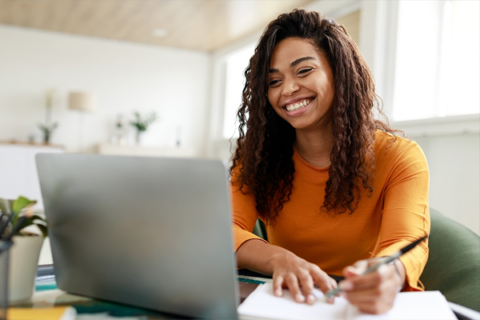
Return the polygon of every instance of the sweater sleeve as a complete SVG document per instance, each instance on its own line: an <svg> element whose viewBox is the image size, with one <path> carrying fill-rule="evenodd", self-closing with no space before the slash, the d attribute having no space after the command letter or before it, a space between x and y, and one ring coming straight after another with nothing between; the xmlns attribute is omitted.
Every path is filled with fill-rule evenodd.
<svg viewBox="0 0 480 320"><path fill-rule="evenodd" d="M430 221L428 205L429 176L428 167L424 154L416 143L411 142L400 156L394 161L386 187L380 235L375 252L375 256L388 256L417 239L430 233ZM428 258L428 239L399 258L406 270L407 291L419 291L424 289L419 280Z"/></svg>
<svg viewBox="0 0 480 320"><path fill-rule="evenodd" d="M239 185L235 181L236 170L235 169L232 175L231 192L233 219L234 249L236 252L240 246L248 240L259 239L267 243L267 242L252 233L259 215L256 209L256 204L254 196L248 192L248 188L244 185L243 192L239 189Z"/></svg>

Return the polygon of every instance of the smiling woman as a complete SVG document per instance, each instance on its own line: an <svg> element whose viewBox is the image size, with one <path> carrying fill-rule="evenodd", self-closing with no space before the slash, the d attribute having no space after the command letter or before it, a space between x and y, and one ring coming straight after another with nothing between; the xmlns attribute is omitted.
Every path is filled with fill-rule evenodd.
<svg viewBox="0 0 480 320"><path fill-rule="evenodd" d="M273 275L275 293L281 296L282 286L290 289L297 302L314 303L313 286L317 285L324 292L335 287L337 283L328 275L345 276L346 280L340 283L348 300L364 312L383 313L391 308L399 287L405 290L422 290L419 278L428 258L427 240L391 265L365 276L358 276L377 259L391 254L412 241L429 233L428 195L428 169L424 155L416 143L394 135L396 131L385 122L375 119L374 113L381 114L371 74L356 45L343 27L315 12L295 10L272 21L264 32L245 72L246 83L243 92L243 102L238 112L239 136L231 167L235 241L239 267ZM251 234L258 217L267 225L268 243Z"/></svg>
<svg viewBox="0 0 480 320"><path fill-rule="evenodd" d="M327 59L323 53L319 52L313 44L308 41L297 38L288 38L278 44L274 49L271 60L269 74L269 81L268 100L279 116L288 122L296 129L317 131L325 123L331 123L331 106L334 94L333 79L333 74ZM304 89L302 94L295 94L302 86Z"/></svg>

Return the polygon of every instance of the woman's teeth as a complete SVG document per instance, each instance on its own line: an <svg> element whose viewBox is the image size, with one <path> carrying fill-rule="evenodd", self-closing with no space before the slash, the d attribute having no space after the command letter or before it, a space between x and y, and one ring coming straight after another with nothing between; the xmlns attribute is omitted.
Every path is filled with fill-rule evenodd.
<svg viewBox="0 0 480 320"><path fill-rule="evenodd" d="M287 111L292 111L297 110L306 106L312 101L310 100L303 100L299 102L294 104L287 105L286 108Z"/></svg>

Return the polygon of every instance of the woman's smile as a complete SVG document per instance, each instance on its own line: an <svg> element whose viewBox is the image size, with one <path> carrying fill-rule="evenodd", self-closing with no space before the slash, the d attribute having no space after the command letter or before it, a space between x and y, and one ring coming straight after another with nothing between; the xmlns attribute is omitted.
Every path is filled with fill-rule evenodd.
<svg viewBox="0 0 480 320"><path fill-rule="evenodd" d="M298 102L294 102L285 106L285 113L290 117L294 117L299 116L309 111L312 105L315 101L315 99L313 98L309 98L305 99L302 99Z"/></svg>

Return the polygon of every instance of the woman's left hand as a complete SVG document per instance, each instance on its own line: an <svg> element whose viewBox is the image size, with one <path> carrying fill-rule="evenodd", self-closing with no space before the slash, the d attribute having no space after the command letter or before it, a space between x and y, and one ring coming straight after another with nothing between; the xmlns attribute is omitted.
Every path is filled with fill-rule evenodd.
<svg viewBox="0 0 480 320"><path fill-rule="evenodd" d="M352 266L346 267L343 272L345 277L344 281L340 282L340 286L343 290L342 295L352 304L358 307L361 312L373 314L380 314L389 311L393 306L394 300L399 290L403 286L405 279L405 270L403 265L399 260L395 261L398 270L391 264L381 266L377 271L364 275L360 275L370 266L378 263L378 259L372 259L368 260L362 260L357 262Z"/></svg>

